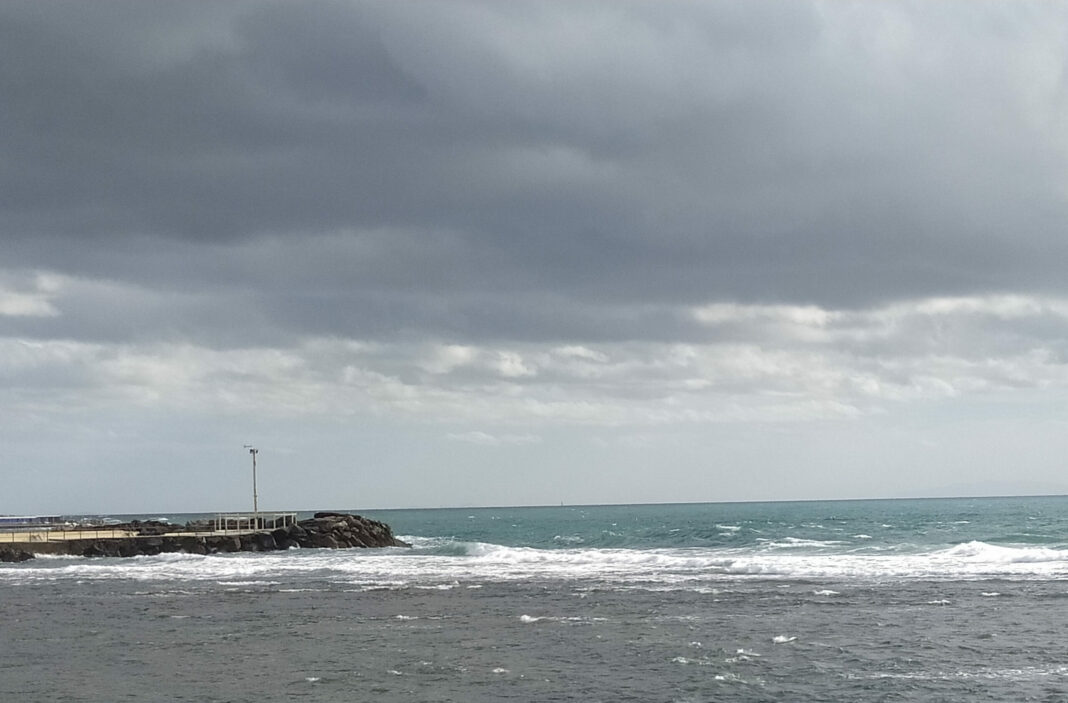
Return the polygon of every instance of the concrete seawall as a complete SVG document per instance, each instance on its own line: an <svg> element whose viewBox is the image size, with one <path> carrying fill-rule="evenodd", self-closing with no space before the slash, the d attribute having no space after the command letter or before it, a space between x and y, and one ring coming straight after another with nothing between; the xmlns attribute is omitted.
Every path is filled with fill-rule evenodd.
<svg viewBox="0 0 1068 703"><path fill-rule="evenodd" d="M272 530L212 531L203 524L191 524L181 527L145 523L117 526L115 530L102 531L66 532L59 538L50 538L46 541L5 541L0 544L0 561L15 562L32 558L35 554L68 555L91 557L125 557L175 552L198 554L282 550L294 547L309 548L373 548L410 546L394 536L389 525L357 515L338 513L316 513L315 517Z"/></svg>

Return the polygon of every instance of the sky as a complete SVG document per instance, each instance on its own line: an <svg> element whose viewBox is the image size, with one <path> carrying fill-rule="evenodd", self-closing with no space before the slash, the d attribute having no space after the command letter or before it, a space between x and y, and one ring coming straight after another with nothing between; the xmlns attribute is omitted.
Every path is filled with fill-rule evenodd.
<svg viewBox="0 0 1068 703"><path fill-rule="evenodd" d="M0 9L0 514L202 512L252 508L250 445L257 446L260 509L362 508L760 500L1068 493L1068 5L1048 2L791 0L434 2L8 1Z"/></svg>

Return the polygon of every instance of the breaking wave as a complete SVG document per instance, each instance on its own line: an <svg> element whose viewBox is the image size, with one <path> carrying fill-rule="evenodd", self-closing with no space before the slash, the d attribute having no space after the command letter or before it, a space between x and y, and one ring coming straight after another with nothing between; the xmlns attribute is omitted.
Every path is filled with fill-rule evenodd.
<svg viewBox="0 0 1068 703"><path fill-rule="evenodd" d="M316 581L362 588L451 588L458 584L505 582L530 579L591 582L607 586L682 589L704 589L717 581L740 578L865 580L878 579L1006 579L1068 577L1068 550L1048 547L1004 546L972 541L941 549L909 553L847 550L826 542L811 544L783 541L781 549L760 545L731 549L616 549L511 547L498 544L409 536L413 549L353 550L325 550L313 549L205 556L177 554L121 559L43 559L0 568L0 583L27 583L62 580L100 580L119 579L194 584L202 582L248 589L288 588L298 581L305 587Z"/></svg>

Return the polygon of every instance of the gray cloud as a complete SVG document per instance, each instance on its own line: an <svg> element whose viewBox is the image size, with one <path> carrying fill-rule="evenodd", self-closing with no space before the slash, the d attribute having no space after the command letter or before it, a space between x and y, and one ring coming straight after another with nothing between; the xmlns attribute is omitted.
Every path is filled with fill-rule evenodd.
<svg viewBox="0 0 1068 703"><path fill-rule="evenodd" d="M584 301L804 300L837 305L915 295L1060 286L1051 254L1064 254L1057 226L1064 214L1063 38L1052 31L1058 8L1025 3L1011 14L987 5L967 17L923 4L839 7L820 3L537 5L509 8L483 4L415 5L318 4L313 10L273 2L173 9L118 3L30 5L5 6L3 139L5 205L0 218L8 237L46 238L27 263L76 273L78 265L51 251L82 241L101 248L115 276L136 278L141 261L121 261L131 240L165 236L192 246L280 235L314 250L318 237L344 232L358 244L338 265L377 271L377 292L425 287L432 292L555 290ZM281 259L261 272L271 279L302 263Z"/></svg>
<svg viewBox="0 0 1068 703"><path fill-rule="evenodd" d="M228 428L298 418L310 435L331 436L333 418L371 418L399 438L416 425L448 451L551 451L561 439L551 428L608 428L597 441L614 448L613 427L654 450L668 429L735 423L870 422L900 406L960 402L961 414L1004 393L1029 398L1064 387L1068 332L1062 227L1068 213L1067 8L1052 3L758 2L317 3L7 2L0 6L0 344L0 394L12 442L38 435L51 418L80 438L136 434L142 409L153 432L165 422L205 428L217 414ZM41 457L40 445L20 444L19 456Z"/></svg>

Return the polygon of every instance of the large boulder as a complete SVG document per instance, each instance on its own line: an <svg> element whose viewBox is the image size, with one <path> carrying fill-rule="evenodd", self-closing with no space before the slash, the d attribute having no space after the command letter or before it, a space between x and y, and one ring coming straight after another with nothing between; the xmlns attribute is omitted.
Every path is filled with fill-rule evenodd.
<svg viewBox="0 0 1068 703"><path fill-rule="evenodd" d="M310 538L308 546L315 548L321 548L338 549L342 546L332 534L316 534Z"/></svg>
<svg viewBox="0 0 1068 703"><path fill-rule="evenodd" d="M208 548L204 538L191 536L189 537L182 537L178 542L179 551L192 554L199 554L203 555L208 553Z"/></svg>
<svg viewBox="0 0 1068 703"><path fill-rule="evenodd" d="M123 557L130 557L142 554L137 540L126 539L124 540L117 540L118 556Z"/></svg>
<svg viewBox="0 0 1068 703"><path fill-rule="evenodd" d="M276 541L271 533L258 533L252 536L260 551L273 551L278 549Z"/></svg>
<svg viewBox="0 0 1068 703"><path fill-rule="evenodd" d="M122 556L120 549L120 540L95 540L91 541L87 544L82 545L81 555L88 557L117 557Z"/></svg>
<svg viewBox="0 0 1068 703"><path fill-rule="evenodd" d="M237 536L229 535L222 535L218 536L204 537L209 553L221 552L224 553L236 552L241 550L242 546L241 540Z"/></svg>
<svg viewBox="0 0 1068 703"><path fill-rule="evenodd" d="M256 539L257 535L255 534L245 534L239 536L240 548L241 551L251 551L253 552L260 551L259 541Z"/></svg>
<svg viewBox="0 0 1068 703"><path fill-rule="evenodd" d="M332 512L317 512L313 518L301 521L298 526L309 534L306 538L294 537L303 546L325 546L318 535L328 534L342 547L380 548L397 546L402 547L411 546L395 538L390 527L384 523L357 515Z"/></svg>
<svg viewBox="0 0 1068 703"><path fill-rule="evenodd" d="M9 563L14 563L26 561L35 558L34 554L21 549L9 548L0 548L0 562Z"/></svg>

